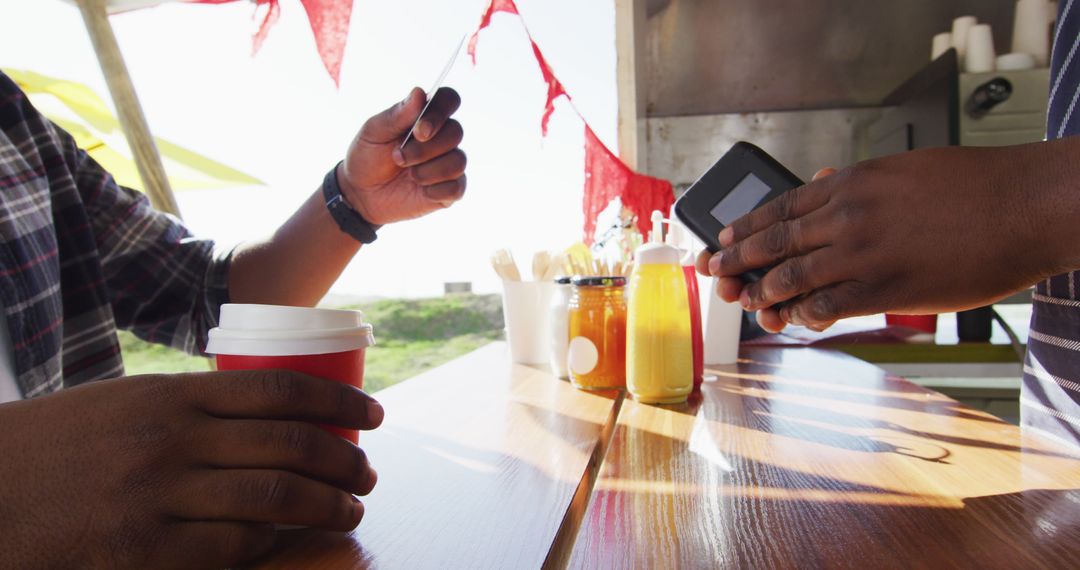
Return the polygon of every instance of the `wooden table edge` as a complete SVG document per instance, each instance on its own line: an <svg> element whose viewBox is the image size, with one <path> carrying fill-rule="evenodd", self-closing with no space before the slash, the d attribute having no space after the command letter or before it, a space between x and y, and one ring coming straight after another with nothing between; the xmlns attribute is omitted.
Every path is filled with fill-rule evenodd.
<svg viewBox="0 0 1080 570"><path fill-rule="evenodd" d="M617 425L622 406L626 396L625 391L619 391L615 396L611 411L602 428L600 440L595 447L569 506L561 523L542 567L545 570L567 568L591 499Z"/></svg>

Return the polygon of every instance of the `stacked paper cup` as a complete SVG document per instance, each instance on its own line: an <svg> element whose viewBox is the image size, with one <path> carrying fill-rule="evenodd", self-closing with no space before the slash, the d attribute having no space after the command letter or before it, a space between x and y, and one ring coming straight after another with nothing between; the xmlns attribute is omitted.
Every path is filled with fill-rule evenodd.
<svg viewBox="0 0 1080 570"><path fill-rule="evenodd" d="M964 70L970 73L984 73L994 71L996 58L991 27L987 24L976 24L967 31L966 46L966 53L964 61Z"/></svg>
<svg viewBox="0 0 1080 570"><path fill-rule="evenodd" d="M931 60L935 60L952 47L952 34L949 32L943 32L934 36L932 43L931 56Z"/></svg>
<svg viewBox="0 0 1080 570"><path fill-rule="evenodd" d="M952 45L957 51L960 65L963 66L966 58L968 33L971 28L977 24L977 20L975 16L961 16L953 20L951 36Z"/></svg>
<svg viewBox="0 0 1080 570"><path fill-rule="evenodd" d="M1011 52L996 57L992 34L989 24L979 24L975 16L967 15L954 19L951 32L943 32L934 36L931 49L931 60L936 59L951 47L956 49L959 63L963 71L970 73L983 73L997 70L1019 70L1037 67L1044 68L1048 65L1051 27L1056 17L1056 3L1045 0L1016 0Z"/></svg>
<svg viewBox="0 0 1080 570"><path fill-rule="evenodd" d="M1055 17L1053 4L1044 0L1017 0L1014 19L1012 53L1025 53L1031 55L1038 67L1047 67L1049 58L1049 44L1050 26Z"/></svg>
<svg viewBox="0 0 1080 570"><path fill-rule="evenodd" d="M993 72L996 68L997 58L994 45L992 29L989 24L979 24L975 16L960 16L953 21L951 32L946 32L935 35L932 42L931 55L932 60L936 59L951 47L957 50L958 62L962 70L969 73L982 73ZM1011 66L1016 65L1016 58L1006 57L1004 62Z"/></svg>

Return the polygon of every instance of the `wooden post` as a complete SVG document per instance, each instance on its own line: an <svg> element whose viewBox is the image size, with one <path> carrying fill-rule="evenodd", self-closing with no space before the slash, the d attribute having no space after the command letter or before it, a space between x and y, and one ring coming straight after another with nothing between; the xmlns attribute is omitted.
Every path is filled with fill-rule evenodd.
<svg viewBox="0 0 1080 570"><path fill-rule="evenodd" d="M643 122L645 115L645 97L643 81L644 51L646 17L644 0L615 0L617 67L618 126L619 156L627 165L640 172L646 172L648 151Z"/></svg>
<svg viewBox="0 0 1080 570"><path fill-rule="evenodd" d="M152 205L159 210L180 217L180 212L171 189L161 158L149 128L108 18L106 0L78 0L78 4L117 111L121 126L132 152L139 174Z"/></svg>

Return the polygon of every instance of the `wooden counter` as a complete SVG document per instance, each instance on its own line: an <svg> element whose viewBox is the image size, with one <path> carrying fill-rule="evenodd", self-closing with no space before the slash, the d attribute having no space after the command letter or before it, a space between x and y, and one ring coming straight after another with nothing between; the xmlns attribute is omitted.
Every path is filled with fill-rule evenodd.
<svg viewBox="0 0 1080 570"><path fill-rule="evenodd" d="M504 343L494 343L437 369L377 393L386 411L385 423L377 431L361 433L360 442L380 477L375 491L363 500L366 510L362 522L350 535L305 529L280 532L274 552L260 568L540 568L554 543L572 541L574 537L558 535L566 517L581 519L592 481L582 482L584 475L598 468L605 427L611 429L617 400L580 392L536 369L510 364L509 352ZM570 510L579 486L583 487L576 513Z"/></svg>
<svg viewBox="0 0 1080 570"><path fill-rule="evenodd" d="M579 392L536 368L510 365L505 345L497 343L376 395L388 410L385 426L360 438L381 477L359 528L347 535L309 530L282 532L273 554L263 561L263 568L578 568L847 567L1071 567L1080 559L1080 451L1054 444L901 379L887 377L878 368L842 354L814 349L747 349L741 364L715 368L701 395L686 405L659 407Z"/></svg>
<svg viewBox="0 0 1080 570"><path fill-rule="evenodd" d="M878 368L848 356L811 349L757 349L744 351L745 363L713 369L718 379L706 383L701 397L684 406L655 407L625 401L570 562L573 568L819 567L907 568L916 567L1076 568L1080 555L1080 453L1032 436L1024 437L1018 428L900 379L886 377Z"/></svg>

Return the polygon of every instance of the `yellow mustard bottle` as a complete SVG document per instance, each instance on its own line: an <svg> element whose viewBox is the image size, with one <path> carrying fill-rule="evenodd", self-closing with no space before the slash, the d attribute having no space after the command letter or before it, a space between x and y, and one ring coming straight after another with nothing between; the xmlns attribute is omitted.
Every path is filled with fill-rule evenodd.
<svg viewBox="0 0 1080 570"><path fill-rule="evenodd" d="M627 389L634 398L643 403L669 404L685 401L693 388L693 365L691 328L688 291L678 249L662 242L663 215L658 211L652 213L653 228L651 240L636 251L635 268L629 283L627 318Z"/></svg>

